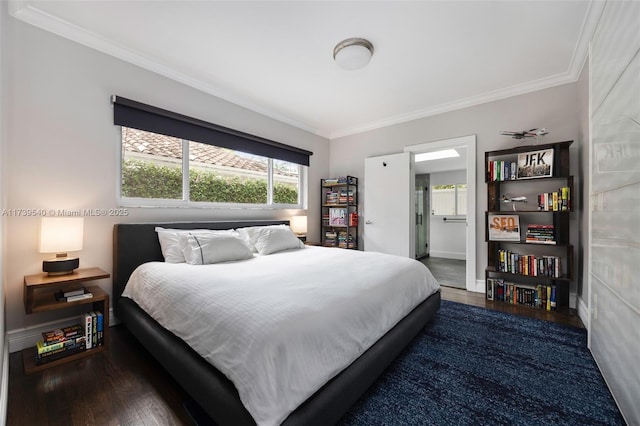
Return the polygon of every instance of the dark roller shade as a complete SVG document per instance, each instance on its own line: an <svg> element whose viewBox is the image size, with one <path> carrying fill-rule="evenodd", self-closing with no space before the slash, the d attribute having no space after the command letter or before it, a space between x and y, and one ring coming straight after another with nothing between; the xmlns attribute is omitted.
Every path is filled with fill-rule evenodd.
<svg viewBox="0 0 640 426"><path fill-rule="evenodd" d="M211 123L117 96L112 97L114 109L114 124L207 144L294 163L309 166L309 156L313 154L312 152Z"/></svg>

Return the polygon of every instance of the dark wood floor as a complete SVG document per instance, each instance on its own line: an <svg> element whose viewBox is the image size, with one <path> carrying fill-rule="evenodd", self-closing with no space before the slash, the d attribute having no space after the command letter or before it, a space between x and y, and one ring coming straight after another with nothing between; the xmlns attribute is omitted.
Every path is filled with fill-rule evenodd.
<svg viewBox="0 0 640 426"><path fill-rule="evenodd" d="M129 333L122 325L110 328L110 345L106 351L81 360L28 376L24 376L22 354L18 352L10 354L9 391L7 425L25 426L32 425L44 426L65 425L191 425L192 421L182 406L187 396L175 382L159 365L153 358ZM583 327L577 315L551 315L547 312L486 300L483 294L442 286L443 299L536 318L549 320L569 325Z"/></svg>

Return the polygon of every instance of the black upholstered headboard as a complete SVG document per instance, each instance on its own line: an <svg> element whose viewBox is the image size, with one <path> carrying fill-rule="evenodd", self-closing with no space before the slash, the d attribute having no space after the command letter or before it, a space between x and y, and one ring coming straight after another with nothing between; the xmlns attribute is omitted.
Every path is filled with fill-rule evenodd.
<svg viewBox="0 0 640 426"><path fill-rule="evenodd" d="M261 226L279 224L289 224L287 220L255 220L257 221L211 222L180 222L148 223L126 223L114 225L113 242L113 274L112 305L117 316L118 310L118 303L129 277L136 267L146 262L155 261L164 261L155 229L158 226L166 228L183 229L212 229L216 230L255 226Z"/></svg>

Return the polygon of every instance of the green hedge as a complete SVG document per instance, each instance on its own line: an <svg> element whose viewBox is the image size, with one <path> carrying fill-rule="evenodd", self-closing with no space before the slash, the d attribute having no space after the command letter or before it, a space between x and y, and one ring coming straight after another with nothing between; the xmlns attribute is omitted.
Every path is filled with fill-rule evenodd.
<svg viewBox="0 0 640 426"><path fill-rule="evenodd" d="M225 178L208 171L191 170L190 175L190 201L199 201L229 203L267 204L267 180L243 179L237 177ZM182 199L182 172L180 168L172 167L134 160L126 160L123 165L122 176L122 195L126 197L143 198ZM298 193L297 188L284 184L275 183L274 188L274 203L283 204L298 204Z"/></svg>

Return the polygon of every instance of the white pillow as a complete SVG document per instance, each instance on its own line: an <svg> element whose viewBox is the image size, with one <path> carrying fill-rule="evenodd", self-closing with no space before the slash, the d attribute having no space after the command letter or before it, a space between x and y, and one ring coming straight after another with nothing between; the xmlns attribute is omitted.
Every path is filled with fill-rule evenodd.
<svg viewBox="0 0 640 426"><path fill-rule="evenodd" d="M258 226L238 228L236 230L243 239L248 242L254 251L257 252L257 249L255 247L255 242L259 236L265 229L278 228L283 228L290 229L287 225L283 224L275 225Z"/></svg>
<svg viewBox="0 0 640 426"><path fill-rule="evenodd" d="M255 232L253 244L259 254L266 255L289 249L301 248L305 246L301 240L292 232L288 226L282 227L267 227Z"/></svg>
<svg viewBox="0 0 640 426"><path fill-rule="evenodd" d="M218 233L196 234L180 234L180 241L185 261L189 264L194 265L200 265L217 263L222 262L247 259L253 257L251 247L236 233Z"/></svg>
<svg viewBox="0 0 640 426"><path fill-rule="evenodd" d="M192 230L188 229L173 229L158 227L154 228L157 233L162 252L165 262L170 263L184 263L185 260L179 238L180 235L186 235L190 233L200 235L210 233L235 233L235 230L219 230L197 229Z"/></svg>

